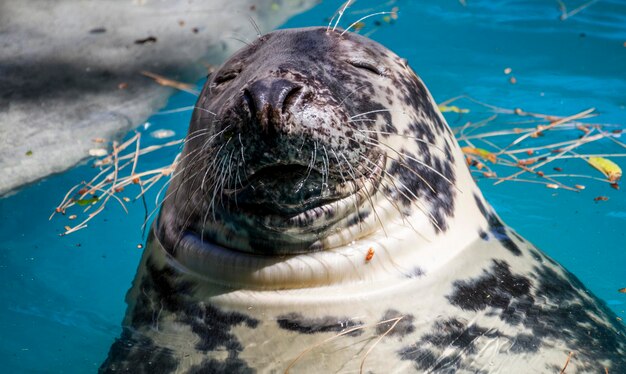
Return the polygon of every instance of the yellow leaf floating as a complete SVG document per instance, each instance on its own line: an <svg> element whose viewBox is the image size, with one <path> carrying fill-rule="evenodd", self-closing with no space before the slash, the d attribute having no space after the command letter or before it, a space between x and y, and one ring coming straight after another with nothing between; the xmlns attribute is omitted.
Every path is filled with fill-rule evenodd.
<svg viewBox="0 0 626 374"><path fill-rule="evenodd" d="M462 150L465 154L468 154L475 155L488 160L492 162L492 163L496 163L497 158L496 155L486 150L480 148L468 147L463 147Z"/></svg>
<svg viewBox="0 0 626 374"><path fill-rule="evenodd" d="M448 112L460 113L459 114L465 113L469 113L469 109L465 109L457 107L458 106L452 106L440 105L438 106L439 110L443 113Z"/></svg>
<svg viewBox="0 0 626 374"><path fill-rule="evenodd" d="M589 157L587 161L592 166L597 169L605 175L610 182L617 182L621 178L622 174L622 170L617 164L610 160L605 158L599 157Z"/></svg>

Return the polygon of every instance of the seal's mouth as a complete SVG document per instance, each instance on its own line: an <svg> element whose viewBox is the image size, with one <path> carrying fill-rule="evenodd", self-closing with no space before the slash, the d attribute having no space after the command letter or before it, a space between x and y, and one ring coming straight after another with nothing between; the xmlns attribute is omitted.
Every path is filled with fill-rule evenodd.
<svg viewBox="0 0 626 374"><path fill-rule="evenodd" d="M333 177L328 177L320 171L310 167L296 164L277 164L263 167L247 178L240 189L224 191L232 206L239 210L250 214L263 215L276 215L286 217L337 201L345 196L332 187L340 183Z"/></svg>
<svg viewBox="0 0 626 374"><path fill-rule="evenodd" d="M220 221L207 221L206 226L188 229L177 249L177 257L182 261L211 252L215 246L238 253L243 252L256 255L280 256L310 253L332 248L343 243L343 230L352 227L347 223L359 217L363 203L374 204L373 197L381 186L387 158L381 153L368 172L350 180L298 164L276 164L263 166L250 175L240 188L223 191L225 210L220 210ZM358 225L360 231L367 232L368 227ZM357 234L352 232L352 239Z"/></svg>

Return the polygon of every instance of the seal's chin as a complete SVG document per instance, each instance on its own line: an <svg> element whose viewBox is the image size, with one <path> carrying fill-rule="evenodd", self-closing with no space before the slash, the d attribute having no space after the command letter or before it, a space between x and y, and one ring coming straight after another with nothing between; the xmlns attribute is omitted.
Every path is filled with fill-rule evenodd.
<svg viewBox="0 0 626 374"><path fill-rule="evenodd" d="M288 218L315 208L326 205L345 197L338 189L328 187L338 185L338 181L334 178L329 178L319 171L305 166L294 164L280 164L263 167L247 178L240 189L224 191L224 195L227 199L231 210L236 210L243 213L264 216L273 215Z"/></svg>

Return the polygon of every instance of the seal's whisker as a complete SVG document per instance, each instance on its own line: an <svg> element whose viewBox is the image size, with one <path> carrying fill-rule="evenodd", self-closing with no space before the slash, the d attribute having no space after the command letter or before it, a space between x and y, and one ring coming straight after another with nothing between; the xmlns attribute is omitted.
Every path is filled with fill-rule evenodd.
<svg viewBox="0 0 626 374"><path fill-rule="evenodd" d="M367 86L367 84L363 84L363 85L357 87L353 90L346 96L341 101L338 106L342 106L348 98L350 98L354 93L359 92L359 90Z"/></svg>
<svg viewBox="0 0 626 374"><path fill-rule="evenodd" d="M230 141L230 138L226 143L222 144L218 149L215 154L214 163L218 159L217 157L221 151ZM202 181L202 188L204 188L206 182L206 178L208 175L209 170L210 172L210 168L207 168L206 172L204 174Z"/></svg>
<svg viewBox="0 0 626 374"><path fill-rule="evenodd" d="M383 11L385 12L379 12L371 14L368 15L361 18L354 22L340 34L342 36L347 32L353 27L362 21L368 18L373 17L379 15L391 14L394 12L389 12Z"/></svg>
<svg viewBox="0 0 626 374"><path fill-rule="evenodd" d="M244 153L245 147L242 141L241 137L241 133L238 133L238 139L241 146L241 160L243 164L242 164L245 174L245 168L246 162ZM245 176L247 180L247 173Z"/></svg>
<svg viewBox="0 0 626 374"><path fill-rule="evenodd" d="M204 235L207 221L209 214L213 213L213 218L215 221L214 208L214 201L216 192L216 188L219 180L212 180L209 186L208 190L213 192L212 199L208 202L203 202L208 204L203 217L203 223L201 228L200 237L201 241L204 241ZM219 163L217 162L218 158L216 157L214 161L209 166L203 178L204 179L209 171L217 170L219 168L224 164L226 158L222 158ZM198 187L204 190L205 186L204 182ZM221 174L219 174L221 178ZM215 173L212 174L215 175Z"/></svg>
<svg viewBox="0 0 626 374"><path fill-rule="evenodd" d="M174 109L162 111L153 114L156 115L164 115L178 113L183 112L190 111L194 109L194 106L184 106L186 107L182 107Z"/></svg>
<svg viewBox="0 0 626 374"><path fill-rule="evenodd" d="M407 224L415 231L414 227L411 225L410 221L408 221L402 211L402 210L398 204L385 193L382 193L383 197L394 207L399 214L403 222ZM374 169L364 165L362 165L365 169L371 173L373 173L376 171ZM362 156L361 157L363 158L367 161L371 163L375 168L377 164L375 164L368 159ZM381 181L381 186L384 187L388 187L382 183L385 181ZM394 184L394 188L398 189L393 182L393 181L390 183Z"/></svg>
<svg viewBox="0 0 626 374"><path fill-rule="evenodd" d="M311 157L307 167L307 174L305 178L302 183L301 187L298 188L298 192L299 191L310 176L311 172L313 169L315 165L315 161L317 156L317 141L315 141L314 144L314 149L311 153Z"/></svg>
<svg viewBox="0 0 626 374"><path fill-rule="evenodd" d="M155 198L155 206L153 210L146 216L143 223L141 227L142 230L145 229L147 223L152 216L164 203L171 196L180 189L181 185L177 186L175 190L167 193L163 199L164 200L159 201L160 196L163 191L171 184L172 180L183 172L187 168L182 168L182 169L172 174L170 177L159 190ZM180 153L177 155L173 163L179 165L181 160L194 153L190 152L189 154L183 157L179 157L182 155Z"/></svg>
<svg viewBox="0 0 626 374"><path fill-rule="evenodd" d="M229 39L232 39L240 42L244 44L249 47L252 45L249 41L245 40L234 35L230 35L226 37Z"/></svg>
<svg viewBox="0 0 626 374"><path fill-rule="evenodd" d="M201 172L198 170L193 174L192 178L186 178L184 172L183 177L183 182L179 185L186 185L191 179L191 184L189 187L192 192L191 192L190 196L193 196L197 193L201 186L194 188L195 184L198 180L197 176ZM185 233L185 230L180 230L180 232L177 236L176 240L172 248L172 254L175 254L178 247ZM177 210L176 215L176 220L182 212L186 212L188 208L191 203L192 199L188 198L185 202L185 204L181 210ZM184 222L183 227L188 227L189 220L191 219L193 215L190 212ZM175 201L178 194L179 189L176 190Z"/></svg>
<svg viewBox="0 0 626 374"><path fill-rule="evenodd" d="M441 228L438 225L439 223L435 216L428 210L423 206L419 204L420 199L416 194L401 181L396 177L391 174L386 170L383 170L383 172L386 176L390 178L390 182L393 184L395 189L409 201L412 201L419 210L423 213L429 216L430 221L439 229ZM372 161L362 156L363 158L374 166L376 166ZM407 196L402 190L403 189L407 191L412 197ZM401 189L395 184L398 183L402 189Z"/></svg>
<svg viewBox="0 0 626 374"><path fill-rule="evenodd" d="M365 195L367 198L372 208L372 211L376 217L386 237L387 236L388 236L382 220L381 219L376 209L376 207L368 191L365 191ZM357 176L352 167L343 153L339 153L343 157L347 164L349 169L348 171L351 175L352 176L355 183L358 184L360 180ZM365 183L361 182L363 186L363 184Z"/></svg>
<svg viewBox="0 0 626 374"><path fill-rule="evenodd" d="M325 166L324 169L322 187L322 191L323 193L324 189L329 187L329 181L330 173L329 166L330 162L326 148L323 144L322 149L324 153L322 156L322 161Z"/></svg>
<svg viewBox="0 0 626 374"><path fill-rule="evenodd" d="M212 194L209 207L209 210L213 212L213 217L215 221L215 204L221 201L218 192L220 191L223 184L225 175L224 174L224 168L227 160L225 156L221 161L217 167L220 169L217 175L219 175L219 179L215 181L212 185ZM219 150L216 155L216 159L219 154ZM226 145L230 142L230 138L226 144Z"/></svg>
<svg viewBox="0 0 626 374"><path fill-rule="evenodd" d="M193 106L193 108L201 111L206 112L215 116L217 116L217 114L211 111L204 108L199 107L197 106Z"/></svg>
<svg viewBox="0 0 626 374"><path fill-rule="evenodd" d="M252 16L248 15L248 18L250 22L254 28L257 34L257 38L261 38L262 34L262 33L258 25Z"/></svg>
<svg viewBox="0 0 626 374"><path fill-rule="evenodd" d="M428 181L402 160L400 158L396 158L389 156L387 156L409 171L414 174L427 185L432 192L436 193L435 189L431 185ZM367 137L363 139L358 139L354 137L350 137L346 136L346 138L351 139L357 141L364 141L365 144L373 146L379 148L378 145L383 145L390 149L401 156L409 157L387 145L377 140ZM432 170L437 174L446 180L451 183L447 178L430 166L419 160L412 158L410 158L414 161ZM372 142L364 139L374 140L376 142Z"/></svg>
<svg viewBox="0 0 626 374"><path fill-rule="evenodd" d="M337 154L334 149L331 148L330 150L337 162L339 169L340 176L342 180L345 185L350 185L350 184L345 178L343 172L343 167L342 162L337 155ZM356 199L353 200L353 201L355 212L357 216L359 222L362 222L360 211L358 208ZM355 186L353 193L357 192L358 188Z"/></svg>
<svg viewBox="0 0 626 374"><path fill-rule="evenodd" d="M460 191L460 189L451 181L439 171L434 168L426 163L414 157L402 152L396 150L392 147L382 142L378 141L377 140L377 144L381 144L400 156L406 159L411 160L423 166L432 171L446 181L446 182ZM433 192L436 191L430 187ZM396 161L401 162L397 158ZM376 145L374 142L372 145ZM448 159L447 162L451 162ZM423 181L428 183L425 180ZM424 179L420 177L422 180ZM412 170L411 168L408 169Z"/></svg>
<svg viewBox="0 0 626 374"><path fill-rule="evenodd" d="M364 133L375 133L385 135L392 135L402 137L408 139L414 140L431 146L440 151L445 153L445 151L437 145L433 143L417 137L398 133L381 131L377 130L364 130L356 129L356 131Z"/></svg>
<svg viewBox="0 0 626 374"><path fill-rule="evenodd" d="M358 114L354 115L348 118L351 120L358 117L363 116L370 114L386 112L392 112L392 110L388 109L381 109L377 110L374 110Z"/></svg>
<svg viewBox="0 0 626 374"><path fill-rule="evenodd" d="M231 176L232 176L232 167L233 157L235 150L236 149L232 149L230 154L228 162L228 173L226 179L227 179L227 183L226 187L227 189L231 189L231 183L233 183Z"/></svg>
<svg viewBox="0 0 626 374"><path fill-rule="evenodd" d="M348 0L340 9L338 13L338 17L333 27L332 31L335 31L346 9L351 5L352 1L353 0ZM330 28L330 24L329 22L329 26ZM334 15L333 18L334 20ZM331 21L332 23L332 18Z"/></svg>

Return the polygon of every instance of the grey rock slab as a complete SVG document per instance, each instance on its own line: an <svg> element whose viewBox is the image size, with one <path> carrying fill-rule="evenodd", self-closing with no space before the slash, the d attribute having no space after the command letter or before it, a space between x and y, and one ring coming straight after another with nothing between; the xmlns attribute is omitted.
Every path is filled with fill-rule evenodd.
<svg viewBox="0 0 626 374"><path fill-rule="evenodd" d="M180 81L193 82L207 74L207 66L219 64L247 40L253 40L257 33L250 18L254 20L263 33L285 22L287 18L316 4L319 0L76 0L0 0L0 196L45 176L65 170L87 157L89 149L99 147L91 140L95 138L116 139L139 124L165 103L173 89L161 86L139 73L147 71Z"/></svg>

